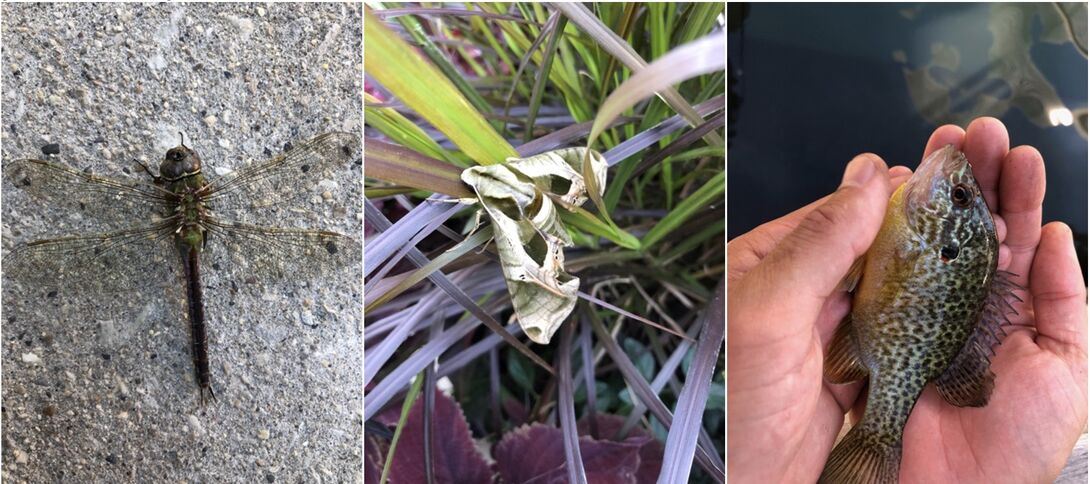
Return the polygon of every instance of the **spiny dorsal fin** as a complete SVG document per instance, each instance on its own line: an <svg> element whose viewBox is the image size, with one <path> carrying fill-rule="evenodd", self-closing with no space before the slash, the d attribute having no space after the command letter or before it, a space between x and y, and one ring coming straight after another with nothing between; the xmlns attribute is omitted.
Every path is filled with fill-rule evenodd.
<svg viewBox="0 0 1090 484"><path fill-rule="evenodd" d="M861 362L855 343L854 331L851 322L851 317L849 313L842 321L834 335L824 362L824 376L829 382L838 384L852 382L866 378L870 372Z"/></svg>
<svg viewBox="0 0 1090 484"><path fill-rule="evenodd" d="M1017 313L1010 304L1009 299L1022 300L1011 291L1022 288L1010 280L1015 275L1004 271L998 271L994 278L979 321L962 349L943 373L935 381L936 387L940 395L950 404L961 407L981 407L987 404L994 385L995 374L990 370L990 357L995 355L993 347L1001 342L1001 338L1007 334L1002 326L1010 324L1008 315Z"/></svg>
<svg viewBox="0 0 1090 484"><path fill-rule="evenodd" d="M899 468L901 457L901 447L887 447L868 442L864 427L858 425L851 429L834 449L827 462L818 481L819 484L897 484L899 477Z"/></svg>

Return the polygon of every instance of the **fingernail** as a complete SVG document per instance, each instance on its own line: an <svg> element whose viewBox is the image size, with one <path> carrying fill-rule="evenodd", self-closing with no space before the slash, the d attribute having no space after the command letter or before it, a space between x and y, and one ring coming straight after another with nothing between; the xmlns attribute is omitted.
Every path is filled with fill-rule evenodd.
<svg viewBox="0 0 1090 484"><path fill-rule="evenodd" d="M860 186L866 184L874 175L876 171L876 163L868 156L857 156L847 166L841 186Z"/></svg>

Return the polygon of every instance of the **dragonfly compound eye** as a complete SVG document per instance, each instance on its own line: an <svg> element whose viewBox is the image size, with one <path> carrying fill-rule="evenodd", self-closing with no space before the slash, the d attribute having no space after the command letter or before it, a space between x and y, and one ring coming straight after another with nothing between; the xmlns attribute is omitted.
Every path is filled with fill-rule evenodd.
<svg viewBox="0 0 1090 484"><path fill-rule="evenodd" d="M200 171L201 166L201 162L196 152L183 146L179 146L169 150L160 166L160 175L169 180L177 179L186 175L194 174Z"/></svg>

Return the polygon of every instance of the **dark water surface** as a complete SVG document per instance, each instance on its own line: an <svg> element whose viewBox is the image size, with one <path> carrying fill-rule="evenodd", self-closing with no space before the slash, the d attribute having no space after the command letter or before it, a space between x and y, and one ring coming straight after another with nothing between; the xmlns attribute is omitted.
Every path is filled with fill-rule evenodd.
<svg viewBox="0 0 1090 484"><path fill-rule="evenodd" d="M729 12L730 125L728 159L728 238L733 238L762 223L785 214L835 190L845 165L856 154L870 150L892 165L917 166L930 133L943 123L965 125L978 116L995 116L1008 127L1012 147L1023 144L1035 146L1045 158L1048 183L1044 207L1044 221L1063 220L1084 237L1087 230L1087 145L1085 126L1087 101L1086 5L1058 8L1052 4L928 4L924 5L756 4L743 7L731 4ZM1074 111L1075 124L1053 126L1047 113L1059 109ZM1071 41L1069 23L1079 35Z"/></svg>

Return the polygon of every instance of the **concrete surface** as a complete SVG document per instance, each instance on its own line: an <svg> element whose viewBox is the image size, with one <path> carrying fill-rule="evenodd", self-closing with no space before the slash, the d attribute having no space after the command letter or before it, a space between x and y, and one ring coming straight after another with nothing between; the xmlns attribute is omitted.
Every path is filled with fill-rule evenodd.
<svg viewBox="0 0 1090 484"><path fill-rule="evenodd" d="M253 277L245 257L207 261L204 281L212 379L219 401L201 408L192 372L184 297L176 256L167 249L131 259L149 270L104 271L132 278L111 292L93 285L47 287L37 280L4 280L2 316L2 476L6 482L361 482L361 372L360 269L358 265L292 273L290 280ZM183 131L187 145L197 150L213 176L261 160L325 131L361 132L361 6L350 4L3 4L2 9L2 159L43 158L42 146L60 144L59 162L119 178L139 178L133 159L156 166ZM94 231L96 221L71 208L30 198L5 177L3 197L3 247L82 227ZM361 169L358 157L317 190L331 190L332 197L301 196L291 223L360 236L363 222L359 209Z"/></svg>

